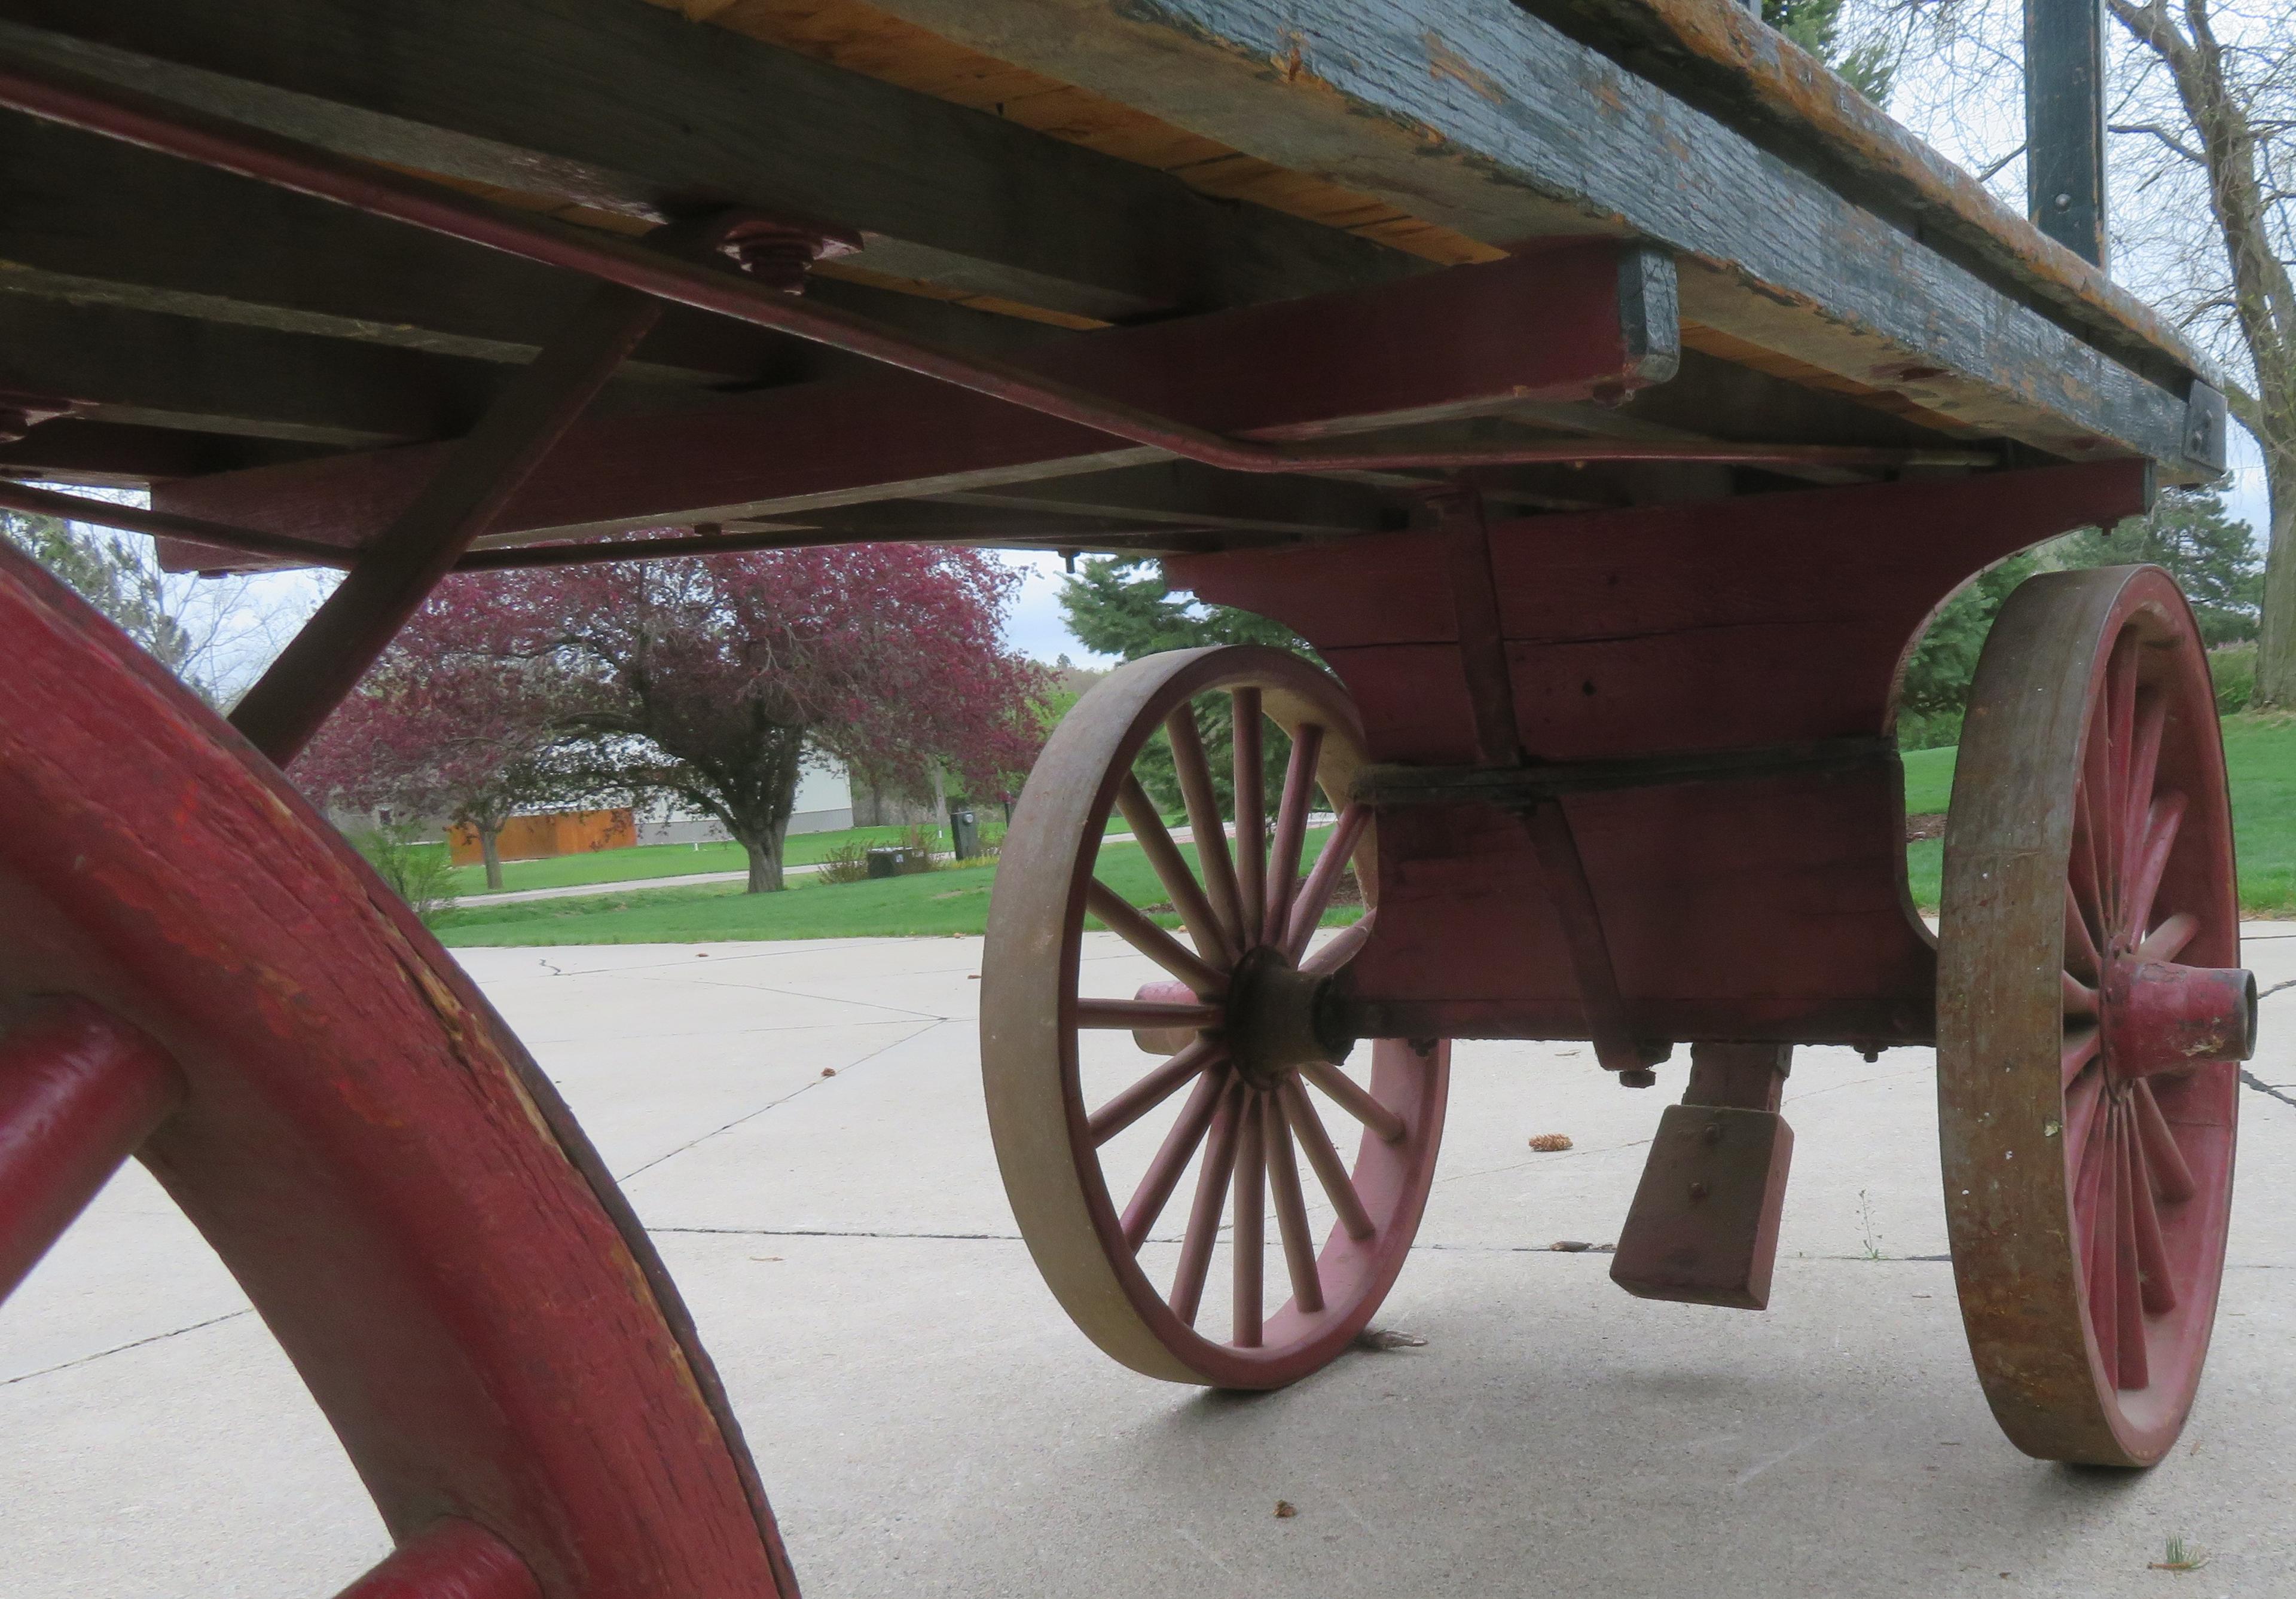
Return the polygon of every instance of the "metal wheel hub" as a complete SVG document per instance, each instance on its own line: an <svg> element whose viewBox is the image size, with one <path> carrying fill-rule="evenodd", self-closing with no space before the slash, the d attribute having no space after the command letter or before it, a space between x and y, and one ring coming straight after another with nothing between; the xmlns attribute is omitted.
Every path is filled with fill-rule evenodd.
<svg viewBox="0 0 2296 1599"><path fill-rule="evenodd" d="M1264 944L1248 952L1234 968L1228 994L1223 1035L1232 1065L1243 1080L1260 1089L1272 1088L1284 1074L1310 1062L1337 1063L1344 1059L1353 1040L1327 1037L1324 1000L1332 978L1301 972L1279 949Z"/></svg>

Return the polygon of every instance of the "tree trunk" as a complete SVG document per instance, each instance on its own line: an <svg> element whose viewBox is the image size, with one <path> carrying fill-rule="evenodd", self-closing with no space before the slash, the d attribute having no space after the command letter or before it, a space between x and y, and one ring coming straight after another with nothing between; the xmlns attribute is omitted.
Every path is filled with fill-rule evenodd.
<svg viewBox="0 0 2296 1599"><path fill-rule="evenodd" d="M504 885L498 846L499 826L479 824L474 825L480 838L486 885L489 890L501 890Z"/></svg>
<svg viewBox="0 0 2296 1599"><path fill-rule="evenodd" d="M2268 445L2267 472L2269 529L2266 575L2253 704L2284 708L2296 704L2296 486L2295 474L2273 470Z"/></svg>
<svg viewBox="0 0 2296 1599"><path fill-rule="evenodd" d="M783 890L785 887L779 839L761 841L744 837L739 840L746 851L748 865L747 893L756 893Z"/></svg>

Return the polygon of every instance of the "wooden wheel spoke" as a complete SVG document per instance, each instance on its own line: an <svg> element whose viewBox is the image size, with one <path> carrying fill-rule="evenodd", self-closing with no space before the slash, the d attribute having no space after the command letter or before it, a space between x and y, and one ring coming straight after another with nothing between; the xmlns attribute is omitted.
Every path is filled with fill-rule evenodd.
<svg viewBox="0 0 2296 1599"><path fill-rule="evenodd" d="M1261 693L1258 688L1238 688L1233 694L1233 770L1239 896L1245 925L1242 941L1247 947L1259 942L1262 935L1267 853L1263 726Z"/></svg>
<svg viewBox="0 0 2296 1599"><path fill-rule="evenodd" d="M1227 842L1225 825L1192 703L1182 703L1167 717L1166 728L1193 838L1200 871L1213 911L1234 948L1248 947L1235 873Z"/></svg>
<svg viewBox="0 0 2296 1599"><path fill-rule="evenodd" d="M2088 1321L2105 1372L2118 1373L2119 1300L2117 1273L2119 1257L2116 1138L2117 1108L2109 1104L2092 1137L2084 1173L2088 1200L2080 1209L2085 1226Z"/></svg>
<svg viewBox="0 0 2296 1599"><path fill-rule="evenodd" d="M1111 998L1080 998L1074 1003L1075 1026L1083 1030L1132 1030L1212 1028L1225 1019L1222 1006L1208 1004L1188 1004L1171 1001Z"/></svg>
<svg viewBox="0 0 2296 1599"><path fill-rule="evenodd" d="M2144 938L2134 952L2139 959L2156 961L2172 961L2201 930L2198 918L2190 913L2180 912L2170 916Z"/></svg>
<svg viewBox="0 0 2296 1599"><path fill-rule="evenodd" d="M1266 1187L1266 1145L1263 1121L1268 1111L1264 1095L1253 1091L1244 1103L1234 1162L1232 1243L1233 1259L1233 1304L1231 1341L1241 1348L1257 1348L1263 1341Z"/></svg>
<svg viewBox="0 0 2296 1599"><path fill-rule="evenodd" d="M1295 1077L1287 1075L1277 1084L1278 1103L1348 1235L1358 1241L1370 1238L1375 1229L1349 1173L1313 1105Z"/></svg>
<svg viewBox="0 0 2296 1599"><path fill-rule="evenodd" d="M1193 1158L1224 1102L1232 1076L1223 1068L1205 1070L1198 1079L1196 1087L1144 1175L1122 1216L1119 1227L1128 1248L1136 1253L1163 1212L1189 1160Z"/></svg>
<svg viewBox="0 0 2296 1599"><path fill-rule="evenodd" d="M1344 967L1370 939L1374 927L1375 910L1368 908L1358 921L1340 931L1322 947L1300 961L1300 970L1316 975L1327 975Z"/></svg>
<svg viewBox="0 0 2296 1599"><path fill-rule="evenodd" d="M2079 1077L2065 1093L2062 1138L2070 1169L2077 1174L2082 1170L2095 1128L2096 1115L2103 1098L2103 1075L2100 1070Z"/></svg>
<svg viewBox="0 0 2296 1599"><path fill-rule="evenodd" d="M2125 922L2133 931L2145 929L2188 804L2184 793L2171 791L2150 804L2142 832L2132 843L2130 876L2125 893Z"/></svg>
<svg viewBox="0 0 2296 1599"><path fill-rule="evenodd" d="M1278 1103L1271 1100L1263 1103L1261 1120L1268 1179L1296 1308L1311 1315L1324 1307L1315 1244L1298 1171L1289 1119Z"/></svg>
<svg viewBox="0 0 2296 1599"><path fill-rule="evenodd" d="M1306 950L1371 818L1368 808L1351 802L1344 807L1329 838L1290 910L1289 930L1283 939L1284 953L1296 964Z"/></svg>
<svg viewBox="0 0 2296 1599"><path fill-rule="evenodd" d="M2116 881L2125 862L2124 846L2132 810L2141 809L2144 801L2134 797L2136 714L2137 690L2136 654L2139 645L2134 633L2125 631L2115 642L2108 663L2101 704L2106 741L2110 808L2105 814L2111 824Z"/></svg>
<svg viewBox="0 0 2296 1599"><path fill-rule="evenodd" d="M2133 1086L2131 1103L2144 1164L2161 1200L2174 1204L2192 1199L2198 1191L2197 1183L2170 1126L2160 1108L2149 1082L2140 1078Z"/></svg>
<svg viewBox="0 0 2296 1599"><path fill-rule="evenodd" d="M2101 856L2097 829L2093 821L2089 785L2085 778L2076 782L2074 788L2074 823L2069 863L2069 890L2087 931L2087 941L2093 948L2102 949L2109 941L2111 908L2106 898L2108 880Z"/></svg>
<svg viewBox="0 0 2296 1599"><path fill-rule="evenodd" d="M1324 1091L1340 1107L1384 1142L1392 1143L1401 1138L1406 1129L1403 1119L1338 1068L1328 1063L1310 1062L1299 1068L1301 1075Z"/></svg>
<svg viewBox="0 0 2296 1599"><path fill-rule="evenodd" d="M2113 1234L2115 1252L2114 1312L2117 1318L2118 1371L2120 1385L2123 1390L2143 1389L2149 1382L2141 1270L2137 1254L2137 1226L2135 1212L2132 1159L2127 1116L2117 1119L2113 1177L2115 1206Z"/></svg>
<svg viewBox="0 0 2296 1599"><path fill-rule="evenodd" d="M1088 911L1135 948L1207 1000L1226 993L1227 977L1189 949L1115 891L1095 879L1087 883L1086 899Z"/></svg>
<svg viewBox="0 0 2296 1599"><path fill-rule="evenodd" d="M2071 885L2069 882L2064 891L2064 959L2066 970L2085 983L2093 985L2098 981L2103 969L2096 945Z"/></svg>
<svg viewBox="0 0 2296 1599"><path fill-rule="evenodd" d="M2141 1290L2142 1308L2146 1313L2161 1315L2174 1309L2177 1303L2173 1275L2161 1231L2152 1183L2147 1175L2147 1160L2141 1137L2135 1133L2125 1133L2122 1140L2126 1164L2125 1185L2131 1201L2136 1267Z"/></svg>
<svg viewBox="0 0 2296 1599"><path fill-rule="evenodd" d="M2157 689L2144 689L2138 694L2135 709L2136 724L2130 762L2129 786L2122 824L2133 843L2145 832L2153 801L2168 710L2168 697Z"/></svg>
<svg viewBox="0 0 2296 1599"><path fill-rule="evenodd" d="M2101 1046L2101 1029L2093 1022L2087 1025L2068 1027L2061 1054L2061 1082L2068 1087L2098 1056Z"/></svg>
<svg viewBox="0 0 2296 1599"><path fill-rule="evenodd" d="M1234 1079L1220 1102L1203 1156L1168 1304L1179 1319L1192 1327L1196 1321L1224 1203L1236 1159L1239 1128L1248 1089L1240 1079Z"/></svg>
<svg viewBox="0 0 2296 1599"><path fill-rule="evenodd" d="M1312 807L1324 729L1316 724L1303 724L1294 731L1292 752L1275 820L1265 898L1263 937L1279 937L1285 926L1294 894L1308 812Z"/></svg>
<svg viewBox="0 0 2296 1599"><path fill-rule="evenodd" d="M1197 1077L1226 1063L1225 1047L1216 1039L1200 1037L1104 1103L1088 1118L1089 1133L1095 1147L1106 1144Z"/></svg>
<svg viewBox="0 0 2296 1599"><path fill-rule="evenodd" d="M2097 1015L2097 996L2095 989L2080 980L2069 971L2061 974L2062 1014L2069 1021L2094 1020Z"/></svg>
<svg viewBox="0 0 2296 1599"><path fill-rule="evenodd" d="M1231 948L1203 890L1136 777L1128 774L1119 788L1116 802L1203 957L1218 968L1231 966L1238 952Z"/></svg>
<svg viewBox="0 0 2296 1599"><path fill-rule="evenodd" d="M174 1064L147 1039L82 1001L50 1000L31 1010L0 1043L0 1299L12 1291L97 1193L179 1103L185 1086Z"/></svg>

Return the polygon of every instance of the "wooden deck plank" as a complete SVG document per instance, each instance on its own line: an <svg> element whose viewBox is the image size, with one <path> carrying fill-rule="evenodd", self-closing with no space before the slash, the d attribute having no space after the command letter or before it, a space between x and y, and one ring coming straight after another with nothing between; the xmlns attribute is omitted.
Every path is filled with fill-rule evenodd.
<svg viewBox="0 0 2296 1599"><path fill-rule="evenodd" d="M1684 318L1924 408L2073 459L2120 448L2160 460L2177 479L2211 476L2221 468L2222 432L2194 441L2185 385L2154 383L1791 164L1505 0L1405 0L1307 11L1273 0L1162 0L1153 8L1112 0L881 0L886 12L988 53L1075 83L1288 168L1314 173L1490 244L1600 227L1637 233L1684 252Z"/></svg>
<svg viewBox="0 0 2296 1599"><path fill-rule="evenodd" d="M1424 268L1403 253L1262 207L1214 201L1177 179L1010 122L624 0L400 0L384 8L353 0L239 0L228 6L182 6L170 0L0 0L0 43L326 147L415 169L553 195L652 220L704 203L742 202L861 231L870 269L1103 320L1247 304L1389 279Z"/></svg>

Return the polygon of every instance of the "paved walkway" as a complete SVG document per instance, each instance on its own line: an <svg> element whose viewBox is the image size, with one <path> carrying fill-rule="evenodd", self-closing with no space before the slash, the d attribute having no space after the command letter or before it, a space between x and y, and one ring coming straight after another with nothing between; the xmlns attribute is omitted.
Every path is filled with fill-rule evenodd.
<svg viewBox="0 0 2296 1599"><path fill-rule="evenodd" d="M1448 1143L1417 1251L1381 1320L1426 1339L1424 1347L1352 1355L1294 1390L1251 1399L1207 1395L1138 1378L1108 1363L1065 1323L1014 1234L991 1159L973 1057L977 939L465 951L472 969L570 1097L678 1275L746 1423L801 1576L813 1599L897 1599L908 1595L1482 1599L1490 1595L1881 1596L2287 1595L2296 1591L2296 991L2266 999L2266 1040L2246 1101L2233 1254L2210 1373L2192 1426L2169 1463L2142 1477L2064 1470L2019 1456L1993 1428L1964 1352L1943 1231L1928 1052L1803 1051L1787 1095L1798 1147L1772 1311L1761 1316L1633 1300L1606 1282L1604 1256L1548 1252L1552 1240L1613 1238L1660 1106L1681 1090L1678 1063L1653 1094L1618 1090L1573 1046L1475 1043L1457 1049ZM0 1314L0 1593L11 1599L308 1597L334 1590L381 1552L384 1534L326 1430L233 1283L146 1177L131 1168ZM2296 977L2296 927L2259 926L2248 954L2267 986ZM2211 1554L2197 1577L2148 1570L2174 1535ZM1147 974L1121 947L1094 938L1111 992ZM1570 1134L1570 1153L1529 1152L1539 1132Z"/></svg>

